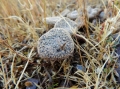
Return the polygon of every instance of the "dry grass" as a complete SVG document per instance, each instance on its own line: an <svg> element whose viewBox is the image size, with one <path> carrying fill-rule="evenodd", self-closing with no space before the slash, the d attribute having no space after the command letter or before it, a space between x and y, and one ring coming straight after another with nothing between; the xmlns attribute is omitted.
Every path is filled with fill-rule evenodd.
<svg viewBox="0 0 120 89"><path fill-rule="evenodd" d="M81 6L82 0L77 0L78 3L74 4L71 4L72 0L16 0L0 0L0 88L9 89L25 89L25 81L30 78L37 78L40 83L35 85L40 89L52 89L54 85L54 87L59 87L63 86L70 87L73 89L79 88L80 89L112 89L114 88L118 89L119 85L116 82L114 71L116 60L117 62L117 56L113 47L116 41L111 39L111 35L117 32L116 27L115 27L120 17L119 12L120 12L117 0L113 8L114 14L112 19L108 18L103 24L98 23L96 26L93 25L89 22L87 17L83 17L85 18L85 31L84 36L80 34L78 35L85 39L86 43L81 45L78 41L74 39L76 48L74 53L70 60L66 60L62 62L55 62L52 66L49 64L45 64L42 59L40 59L37 53L37 41L40 36L45 32L49 30L50 28L46 23L41 21L47 16L56 16L68 6L71 10L76 9ZM84 72L80 70L76 70L74 64L83 65L87 70ZM103 1L105 0L100 0ZM102 31L101 29L102 26Z"/></svg>

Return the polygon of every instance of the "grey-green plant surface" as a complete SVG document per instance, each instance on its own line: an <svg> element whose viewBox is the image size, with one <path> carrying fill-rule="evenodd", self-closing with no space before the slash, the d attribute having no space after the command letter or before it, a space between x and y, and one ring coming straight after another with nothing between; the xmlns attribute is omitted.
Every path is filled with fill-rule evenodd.
<svg viewBox="0 0 120 89"><path fill-rule="evenodd" d="M71 54L72 56L72 54L74 50L74 44L73 40L70 35L69 32L66 31L66 29L60 28L53 28L51 29L46 33L42 35L39 39L38 44L38 53L42 59L43 58L50 59L50 60L61 59L68 58Z"/></svg>
<svg viewBox="0 0 120 89"><path fill-rule="evenodd" d="M117 47L119 43L120 19L120 0L0 0L0 89L24 89L31 88L36 89L34 88L41 89L119 89L120 85L119 82L120 78L119 63L119 47ZM82 44L81 39L77 39L81 38L85 40L85 43ZM59 24L60 18L63 24ZM58 27L53 27L56 23ZM56 61L49 62L54 59ZM74 24L71 23L74 22Z"/></svg>

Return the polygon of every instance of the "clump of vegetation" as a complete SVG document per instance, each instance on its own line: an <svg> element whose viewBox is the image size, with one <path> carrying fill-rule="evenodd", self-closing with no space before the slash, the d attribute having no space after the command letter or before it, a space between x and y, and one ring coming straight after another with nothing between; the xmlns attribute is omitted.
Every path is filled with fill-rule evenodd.
<svg viewBox="0 0 120 89"><path fill-rule="evenodd" d="M97 0L88 0L88 2L85 0L27 0L0 0L0 88L11 89L23 89L35 85L34 89L37 87L39 89L44 89L63 88L68 87L66 88L97 89L108 88L110 89L115 88L117 89L119 86L116 79L119 75L115 69L118 56L115 50L119 38L119 27L120 17L119 0L113 1L115 0ZM61 14L65 9L69 9L71 11L77 10L78 12L82 10L82 14L78 14L76 20L82 20L84 24L77 32L78 36L82 38L72 37L74 41L75 46L73 54L69 58L65 58L65 60L55 61L51 64L50 62L46 62L38 55L37 46L38 39L45 33L55 26L47 24L46 20L42 21L47 17L61 16ZM95 14L92 18L88 18L87 5L91 5L92 8L99 7L100 9L99 13ZM115 38L113 37L116 33L118 34ZM86 41L83 44L82 39ZM80 66L83 66L82 70Z"/></svg>

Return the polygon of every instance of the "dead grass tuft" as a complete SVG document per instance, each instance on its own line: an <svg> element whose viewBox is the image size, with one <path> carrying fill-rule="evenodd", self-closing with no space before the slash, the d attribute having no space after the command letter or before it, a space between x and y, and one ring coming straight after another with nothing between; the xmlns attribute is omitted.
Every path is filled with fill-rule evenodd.
<svg viewBox="0 0 120 89"><path fill-rule="evenodd" d="M68 87L72 89L77 89L75 88L84 89L101 89L106 88L110 89L114 88L118 89L119 85L116 80L114 70L116 66L117 59L117 55L115 51L115 45L116 41L119 37L114 40L112 37L112 35L118 32L118 26L117 24L120 18L119 11L120 13L119 4L119 0L116 0L113 5L112 0L109 0L109 4L108 7L104 7L106 11L109 10L109 6L111 8L113 13L111 17L108 16L105 21L101 23L98 21L96 25L93 25L89 20L86 14L85 5L85 1L77 0L73 4L73 0L38 0L0 0L0 88L11 89L22 89L26 87L25 82L29 79L33 78L38 80L40 82L35 84L39 89L51 89L55 88L60 89L57 87ZM37 49L37 40L41 35L49 30L49 26L42 20L48 16L55 16L60 14L67 7L71 10L80 8L84 9L85 28L83 28L84 32L78 32L78 36L84 39L87 43L82 44L74 38L75 48L74 55L62 62L53 62L52 65L48 62L48 63L43 62L43 60L38 56ZM76 65L82 65L87 70L83 71L76 68ZM88 0L91 2L98 1L96 0ZM99 0L101 1L105 4L104 0Z"/></svg>

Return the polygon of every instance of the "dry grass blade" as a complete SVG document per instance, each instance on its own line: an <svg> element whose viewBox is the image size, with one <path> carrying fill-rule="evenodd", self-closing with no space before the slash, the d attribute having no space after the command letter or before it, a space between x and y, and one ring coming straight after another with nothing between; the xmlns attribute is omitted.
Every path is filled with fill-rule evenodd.
<svg viewBox="0 0 120 89"><path fill-rule="evenodd" d="M4 88L8 89L7 86L8 88L7 81L7 80L4 68L3 62L1 57L1 53L0 56L0 61L2 68L2 73L4 81L3 79L3 81L5 85L4 84Z"/></svg>
<svg viewBox="0 0 120 89"><path fill-rule="evenodd" d="M120 56L116 52L116 48L120 42L120 31L119 33L120 25L120 0L0 0L0 89L26 89L25 83L29 78L37 79L39 83L35 84L37 88L44 89L64 89L62 88L71 89L112 89L114 88L119 89L119 85L117 82L117 77L120 77L119 73L114 69L118 66L115 64L119 61L116 59ZM38 40L43 34L48 32L52 28L54 28L53 24L60 19L64 19L63 25L65 21L72 34L70 35L71 39L74 43L73 53L67 58L63 58L63 60L57 59L53 62L48 62L45 58L45 60L41 57L39 55L37 50ZM50 19L53 22L52 24L46 23L47 19L45 19L46 17L52 17L55 18L54 21ZM78 25L74 27L68 22L67 22L66 18L69 18ZM65 42L64 44L59 46L62 53L66 46L67 47ZM70 18L68 14L71 12L73 16L80 16L75 18ZM59 39L56 39L56 42L62 43ZM80 69L81 65L85 70ZM53 30L52 36L55 35ZM81 41L84 40L84 43ZM48 18L48 22L49 22L49 18ZM62 12L67 11L64 13ZM53 45L54 43L50 45ZM76 13L77 10L77 15ZM48 38L49 40L49 35Z"/></svg>
<svg viewBox="0 0 120 89"><path fill-rule="evenodd" d="M15 77L15 75L13 71L14 71L14 65L16 54L15 54L13 58L13 61L11 67L11 78L14 84L16 84Z"/></svg>
<svg viewBox="0 0 120 89"><path fill-rule="evenodd" d="M96 81L95 89L98 89L99 81L100 75L104 68L106 64L110 58L110 56L108 56L107 60L105 62L102 67L101 67L97 78Z"/></svg>
<svg viewBox="0 0 120 89"><path fill-rule="evenodd" d="M33 47L30 52L28 56L28 58L27 62L25 66L19 79L17 82L16 87L15 85L15 89L18 89L18 85L20 82L22 78L27 67L30 60L31 60L31 56L34 49L34 47Z"/></svg>

